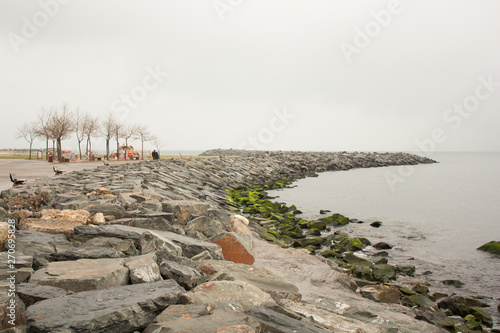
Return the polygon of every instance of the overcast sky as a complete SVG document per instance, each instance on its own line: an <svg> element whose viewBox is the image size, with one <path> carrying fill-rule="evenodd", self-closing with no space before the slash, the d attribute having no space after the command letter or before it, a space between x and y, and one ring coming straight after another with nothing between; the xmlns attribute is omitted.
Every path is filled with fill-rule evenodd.
<svg viewBox="0 0 500 333"><path fill-rule="evenodd" d="M60 107L65 101L71 107L97 115L113 112L124 124L144 123L163 141L163 150L196 150L245 147L250 149L336 151L412 151L417 150L500 151L500 1L428 0L411 1L343 0L161 0L156 1L50 0L31 1L1 0L0 5L0 109L2 113L0 128L0 147L27 147L27 143L15 138L17 127L35 118L41 108ZM76 138L64 142L64 149L76 149ZM94 145L105 147L101 138Z"/></svg>

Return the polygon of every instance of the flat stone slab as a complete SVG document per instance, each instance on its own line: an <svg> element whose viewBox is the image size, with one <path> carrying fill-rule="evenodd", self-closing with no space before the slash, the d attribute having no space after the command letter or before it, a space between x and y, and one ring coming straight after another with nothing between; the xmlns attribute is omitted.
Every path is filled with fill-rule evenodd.
<svg viewBox="0 0 500 333"><path fill-rule="evenodd" d="M76 292L99 289L103 289L123 285L127 285L129 281L129 269L123 266L124 259L82 259L74 261L69 261L53 262L49 263L47 267L40 269L32 275L31 282L43 285L47 285L57 287Z"/></svg>
<svg viewBox="0 0 500 333"><path fill-rule="evenodd" d="M204 275L196 269L190 267L173 261L163 260L160 265L160 271L163 277L170 279L173 279L186 289L188 290L193 288L200 284L204 279Z"/></svg>
<svg viewBox="0 0 500 333"><path fill-rule="evenodd" d="M200 304L209 304L218 309L226 309L238 311L243 311L247 308L253 306L272 306L277 305L269 295L258 288L244 281L211 281L200 285L183 295L180 301L181 304L195 303Z"/></svg>
<svg viewBox="0 0 500 333"><path fill-rule="evenodd" d="M258 306L247 308L246 313L258 319L262 326L263 331L268 332L290 332L313 333L331 333L328 331L314 326L314 325L297 320L267 308Z"/></svg>
<svg viewBox="0 0 500 333"><path fill-rule="evenodd" d="M58 297L62 297L67 295L67 291L61 288L60 288L32 283L22 283L17 286L16 293L21 299L27 307L36 303L44 300Z"/></svg>
<svg viewBox="0 0 500 333"><path fill-rule="evenodd" d="M155 282L117 287L102 290L86 291L60 298L42 301L30 307L27 311L27 323L29 332L48 333L60 331L70 332L117 333L131 333L137 330L141 330L153 321L155 317L169 305L176 304L179 298L185 290L172 280L167 280Z"/></svg>
<svg viewBox="0 0 500 333"><path fill-rule="evenodd" d="M271 295L271 296L277 303L282 299L289 299L295 301L301 301L301 294L296 286L287 282L281 277L273 273L269 270L263 267L259 267L240 264L227 264L225 267L212 277L211 281L221 281L225 280L230 281L244 281Z"/></svg>
<svg viewBox="0 0 500 333"><path fill-rule="evenodd" d="M173 200L162 202L162 208L163 212L169 212L174 214L181 224L185 224L186 220L191 216L195 214L198 215L202 215L208 211L211 207L208 203L192 200Z"/></svg>
<svg viewBox="0 0 500 333"><path fill-rule="evenodd" d="M258 320L247 314L230 310L215 310L210 314L193 317L190 312L186 312L186 317L177 318L164 322L150 324L142 333L170 332L171 333L198 333L203 332L250 333L261 332L261 326Z"/></svg>
<svg viewBox="0 0 500 333"><path fill-rule="evenodd" d="M113 248L105 247L81 247L62 252L54 253L50 256L56 261L70 261L82 259L92 259L115 258L122 258L126 256L123 253Z"/></svg>

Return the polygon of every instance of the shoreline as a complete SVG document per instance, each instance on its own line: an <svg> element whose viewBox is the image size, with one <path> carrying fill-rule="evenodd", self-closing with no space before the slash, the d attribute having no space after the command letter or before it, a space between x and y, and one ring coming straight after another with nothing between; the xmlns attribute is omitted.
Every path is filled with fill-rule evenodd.
<svg viewBox="0 0 500 333"><path fill-rule="evenodd" d="M87 209L92 215L96 213L95 205L98 201L102 210L105 202L119 202L123 210L123 216L114 221L137 218L141 216L156 214L165 215L166 202L185 200L207 203L227 213L226 189L257 183L263 184L279 181L284 175L294 179L302 178L322 171L366 167L411 164L415 164L420 159L428 163L432 161L406 154L373 154L361 153L349 154L321 153L251 152L246 157L197 160L164 160L157 162L144 162L131 165L102 166L90 171L76 171L55 179L39 180L27 187L34 192L48 191L53 199L48 206L60 209ZM337 290L332 292L341 294L358 306L371 308L378 318L391 318L384 322L373 322L373 317L364 317L355 311L348 316L342 316L342 310L330 308L324 304L316 304L316 310L326 311L347 325L357 325L366 329L377 327L386 330L397 323L403 327L402 331L418 331L417 327L421 326L425 332L440 331L436 326L428 326L424 322L413 319L408 309L391 304L377 303L364 299L345 286L348 282L347 276L335 271L323 262L322 270L335 277L337 289L343 286L343 291ZM272 270L278 268L278 264L270 264L282 250L272 250L274 246L254 238L254 248L262 253L254 252L256 264L262 263ZM100 187L107 187L112 195L117 195L112 199L106 199L98 193L88 196L82 193L95 191ZM18 188L1 192L3 199L16 195L25 191ZM312 303L288 304L288 310L299 305L303 308L295 308L295 313L306 313L305 307ZM186 224L175 222L176 226L186 229ZM293 251L299 255L300 250L283 249L284 252ZM301 290L306 295L311 284ZM111 220L103 224L116 226ZM64 194L73 194L70 201ZM309 283L317 284L314 279L309 279ZM302 259L313 260L308 255ZM284 272L294 271L288 267ZM196 214L188 218L204 215Z"/></svg>

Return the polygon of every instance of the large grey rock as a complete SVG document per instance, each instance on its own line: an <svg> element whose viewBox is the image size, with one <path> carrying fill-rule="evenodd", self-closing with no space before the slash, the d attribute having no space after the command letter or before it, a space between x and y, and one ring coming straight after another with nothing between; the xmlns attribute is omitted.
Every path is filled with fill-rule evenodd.
<svg viewBox="0 0 500 333"><path fill-rule="evenodd" d="M216 308L221 309L227 309L239 311L243 311L250 306L272 306L276 305L273 299L266 293L254 286L244 281L213 281L204 283L189 291L181 297L180 302L182 304L194 303L201 304L210 304Z"/></svg>
<svg viewBox="0 0 500 333"><path fill-rule="evenodd" d="M146 229L155 230L171 231L172 229L171 222L161 217L141 218L136 217L132 218L123 218L104 223L107 225L116 225L116 224Z"/></svg>
<svg viewBox="0 0 500 333"><path fill-rule="evenodd" d="M151 254L134 257L127 259L124 265L129 268L130 272L130 279L133 284L142 283L147 283L162 280L162 276L160 273L160 269L156 262L156 256L153 252Z"/></svg>
<svg viewBox="0 0 500 333"><path fill-rule="evenodd" d="M200 232L204 237L206 239L222 234L226 232L223 227L222 223L216 220L209 217L202 216L194 219L188 222L186 226L185 230L188 236L190 236L195 232Z"/></svg>
<svg viewBox="0 0 500 333"><path fill-rule="evenodd" d="M84 240L86 241L94 237L114 237L124 239L130 239L140 246L142 237L145 232L149 232L152 236L159 236L157 239L163 238L176 245L182 249L182 255L190 258L204 251L208 251L214 259L224 259L223 257L221 248L215 244L194 239L171 232L151 230L120 225L102 225L97 227L89 226L82 226L76 227L73 236L73 238L80 241ZM142 250L142 254L149 253Z"/></svg>
<svg viewBox="0 0 500 333"><path fill-rule="evenodd" d="M14 268L19 268L24 267L31 268L33 264L33 258L32 256L24 255L20 253L16 253L15 256ZM12 260L12 254L9 256L8 252L1 252L0 255L0 268L9 268L11 263L9 260Z"/></svg>
<svg viewBox="0 0 500 333"><path fill-rule="evenodd" d="M123 253L113 248L105 247L83 247L77 248L71 250L58 253L53 253L50 257L55 261L69 261L81 259L92 259L115 258L122 258L126 256Z"/></svg>
<svg viewBox="0 0 500 333"><path fill-rule="evenodd" d="M16 293L21 299L27 307L36 303L44 300L58 297L62 297L67 295L67 291L61 288L60 288L32 283L22 283L17 286Z"/></svg>
<svg viewBox="0 0 500 333"><path fill-rule="evenodd" d="M247 308L246 313L256 318L261 323L263 331L268 332L290 332L313 333L328 333L331 332L317 327L315 326L298 320L277 312L271 309L259 306Z"/></svg>
<svg viewBox="0 0 500 333"><path fill-rule="evenodd" d="M173 261L163 260L160 265L160 271L162 276L169 279L173 279L176 281L187 290L189 290L195 287L201 283L204 279L204 275L197 270L188 266Z"/></svg>
<svg viewBox="0 0 500 333"><path fill-rule="evenodd" d="M105 216L113 216L117 219L121 218L122 216L126 214L125 210L122 206L118 204L104 203L99 203L101 204L96 204L88 207L86 208L88 212L92 215L96 214L97 213L101 213Z"/></svg>
<svg viewBox="0 0 500 333"><path fill-rule="evenodd" d="M209 204L205 202L190 200L172 200L162 202L162 212L168 212L173 213L177 219L181 224L185 224L193 215L203 215L211 208Z"/></svg>
<svg viewBox="0 0 500 333"><path fill-rule="evenodd" d="M74 261L70 261L52 262L46 267L35 272L30 282L57 287L76 292L98 289L103 289L115 286L126 285L129 281L129 269L123 266L123 259L82 259Z"/></svg>
<svg viewBox="0 0 500 333"><path fill-rule="evenodd" d="M56 251L54 243L61 244L67 241L66 237L61 234L50 234L42 232L35 231L21 230L16 231L16 252L35 257L43 257L51 254Z"/></svg>
<svg viewBox="0 0 500 333"><path fill-rule="evenodd" d="M153 321L156 316L169 305L176 304L184 289L172 280L161 281L118 287L101 290L87 291L60 298L42 301L30 307L27 312L27 324L29 332L48 333L60 331L62 332L125 333L141 330Z"/></svg>
<svg viewBox="0 0 500 333"><path fill-rule="evenodd" d="M7 286L1 285L0 290L0 331L6 329L10 327L22 325L26 323L26 307L22 300L16 295L13 298L9 296L9 290ZM15 307L13 309L12 305L11 300L14 300ZM2 284L5 283L3 279L2 280ZM11 324L14 323L14 325Z"/></svg>
<svg viewBox="0 0 500 333"><path fill-rule="evenodd" d="M145 329L143 333L157 333L161 332L182 333L198 333L202 332L207 333L217 332L224 333L250 333L261 332L261 325L257 319L247 314L230 310L223 310L217 309L205 315L199 315L196 312L194 317L190 312L185 312L183 317L174 317L165 321L151 324Z"/></svg>
<svg viewBox="0 0 500 333"><path fill-rule="evenodd" d="M301 301L301 294L296 286L287 282L282 278L263 267L259 267L242 264L235 264L231 263L226 265L225 267L212 277L211 281L244 281L252 285L269 294L277 302L283 299L289 299L295 301Z"/></svg>
<svg viewBox="0 0 500 333"><path fill-rule="evenodd" d="M175 244L170 240L159 235L153 232L145 231L141 236L140 241L141 253L146 254L155 251L164 251L172 255L181 257L183 252L181 247Z"/></svg>
<svg viewBox="0 0 500 333"><path fill-rule="evenodd" d="M22 268L15 269L15 283L17 284L29 281L29 280L32 275L34 271L31 267L20 267ZM12 276L12 269L8 268L3 268L5 269L0 269L0 281L5 281Z"/></svg>

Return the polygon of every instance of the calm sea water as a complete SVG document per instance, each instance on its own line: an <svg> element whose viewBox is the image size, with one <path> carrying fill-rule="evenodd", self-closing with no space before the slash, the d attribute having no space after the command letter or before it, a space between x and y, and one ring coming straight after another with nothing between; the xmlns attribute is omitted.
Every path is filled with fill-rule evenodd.
<svg viewBox="0 0 500 333"><path fill-rule="evenodd" d="M279 196L276 200L296 205L307 218L318 218L320 209L326 209L366 222L362 224L350 224L343 229L352 235L366 237L373 242L384 241L396 247L390 253L390 263L402 263L417 265L417 280L427 280L435 286L431 291L444 291L475 296L494 297L490 301L495 309L494 314L497 325L499 316L496 307L500 299L500 258L477 250L482 244L494 240L500 241L500 153L435 153L431 158L438 160L438 164L414 166L411 172L407 167L388 167L323 173L317 178L307 178L295 182L296 188L270 191L270 196ZM462 289L447 288L440 282L446 279L458 279L466 284ZM368 223L376 220L383 221L382 228L372 228ZM387 178L400 181L391 186ZM426 271L432 271L431 275L422 275Z"/></svg>

